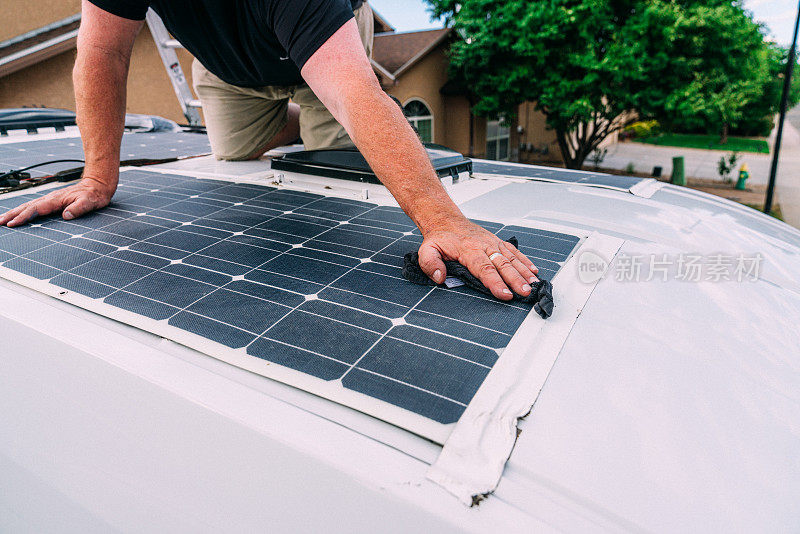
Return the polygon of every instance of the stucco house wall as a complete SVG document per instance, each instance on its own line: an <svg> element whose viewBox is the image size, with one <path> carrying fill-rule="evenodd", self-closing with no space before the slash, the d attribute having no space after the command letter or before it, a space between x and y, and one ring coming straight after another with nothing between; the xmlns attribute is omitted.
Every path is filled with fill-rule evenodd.
<svg viewBox="0 0 800 534"><path fill-rule="evenodd" d="M36 64L0 78L0 108L38 106L75 109L72 69L77 51L73 49ZM130 72L127 85L127 112L159 115L182 123L186 122L150 32L145 24L135 42L132 53ZM51 1L47 0L3 0L3 12L25 13L24 17L4 17L4 24L0 26L5 40L80 12L80 2L76 0ZM191 55L184 50L177 50L178 56L186 77L191 81ZM5 24L6 20L16 29L9 31Z"/></svg>

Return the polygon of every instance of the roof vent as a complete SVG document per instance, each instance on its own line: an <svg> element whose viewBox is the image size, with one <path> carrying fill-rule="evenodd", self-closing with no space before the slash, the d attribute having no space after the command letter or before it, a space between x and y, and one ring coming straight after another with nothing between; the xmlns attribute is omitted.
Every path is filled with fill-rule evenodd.
<svg viewBox="0 0 800 534"><path fill-rule="evenodd" d="M364 158L356 149L344 149L311 150L288 153L272 160L272 169L303 174L371 183L381 183ZM459 173L472 173L472 161L461 154L445 147L434 144L425 144L426 150L435 170L440 178L449 177L458 179Z"/></svg>

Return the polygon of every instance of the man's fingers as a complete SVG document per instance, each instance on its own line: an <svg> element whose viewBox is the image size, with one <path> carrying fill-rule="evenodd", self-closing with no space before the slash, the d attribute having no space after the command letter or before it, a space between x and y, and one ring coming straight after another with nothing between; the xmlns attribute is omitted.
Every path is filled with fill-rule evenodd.
<svg viewBox="0 0 800 534"><path fill-rule="evenodd" d="M508 242L503 242L503 244L508 250L512 251L517 258L527 267L535 274L538 274L538 269L532 261L528 258L521 252L512 244Z"/></svg>
<svg viewBox="0 0 800 534"><path fill-rule="evenodd" d="M503 280L497 268L485 253L481 252L476 252L467 257L463 263L470 271L474 275L479 278L485 287L490 290L495 297L502 300L510 300L514 297L511 291Z"/></svg>
<svg viewBox="0 0 800 534"><path fill-rule="evenodd" d="M0 226L4 225L15 218L25 209L31 204L29 202L8 211L0 216Z"/></svg>
<svg viewBox="0 0 800 534"><path fill-rule="evenodd" d="M528 283L534 283L538 281L538 278L529 266L533 264L529 261L523 261L522 258L526 258L509 243L504 242L499 245L500 250L505 257L509 260L511 264Z"/></svg>
<svg viewBox="0 0 800 534"><path fill-rule="evenodd" d="M7 223L7 226L12 227L22 225L34 219L39 216L36 203L32 203L26 207L12 219Z"/></svg>
<svg viewBox="0 0 800 534"><path fill-rule="evenodd" d="M531 288L528 282L507 257L502 252L496 251L490 253L488 257L497 270L500 274L504 282L516 293L525 296L530 295Z"/></svg>
<svg viewBox="0 0 800 534"><path fill-rule="evenodd" d="M63 211L63 218L66 220L70 220L81 216L95 209L97 206L84 195L79 196L72 202L65 207Z"/></svg>
<svg viewBox="0 0 800 534"><path fill-rule="evenodd" d="M439 250L427 243L423 243L420 247L418 254L420 266L424 273L437 284L443 283L446 277L446 269Z"/></svg>

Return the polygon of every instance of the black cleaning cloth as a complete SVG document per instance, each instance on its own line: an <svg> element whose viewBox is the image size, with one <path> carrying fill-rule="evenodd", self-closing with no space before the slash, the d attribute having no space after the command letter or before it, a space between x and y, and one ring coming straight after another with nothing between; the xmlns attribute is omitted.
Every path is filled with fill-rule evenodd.
<svg viewBox="0 0 800 534"><path fill-rule="evenodd" d="M544 319L551 317L554 306L552 291L552 284L547 280L541 279L531 285L531 293L527 296L522 296L515 293L512 299L519 302L533 304L533 310ZM487 295L494 297L478 278L471 274L468 269L456 261L445 261L447 277L453 277L459 279L466 285ZM404 258L404 265L402 271L403 277L414 283L422 285L436 285L422 270L419 264L418 252L408 252ZM515 237L511 237L507 242L517 247L519 243Z"/></svg>

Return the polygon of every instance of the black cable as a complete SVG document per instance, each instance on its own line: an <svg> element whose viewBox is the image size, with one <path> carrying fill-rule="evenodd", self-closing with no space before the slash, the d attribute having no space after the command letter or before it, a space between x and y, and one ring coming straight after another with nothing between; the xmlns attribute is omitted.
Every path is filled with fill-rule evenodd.
<svg viewBox="0 0 800 534"><path fill-rule="evenodd" d="M84 163L86 162L84 160L74 159L62 159L58 160L53 160L40 163L28 166L23 168L12 170L0 175L0 180L5 178L12 177L23 172L31 169L56 163L65 163L69 162Z"/></svg>

